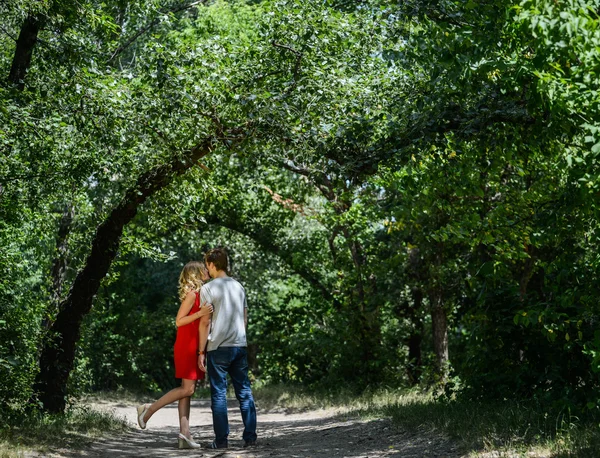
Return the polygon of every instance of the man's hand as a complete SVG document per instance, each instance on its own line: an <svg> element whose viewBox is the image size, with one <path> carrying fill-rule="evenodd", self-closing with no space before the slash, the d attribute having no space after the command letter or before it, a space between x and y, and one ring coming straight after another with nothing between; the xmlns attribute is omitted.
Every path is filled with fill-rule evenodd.
<svg viewBox="0 0 600 458"><path fill-rule="evenodd" d="M198 366L202 372L207 372L206 365L206 354L204 353L202 353L198 355Z"/></svg>

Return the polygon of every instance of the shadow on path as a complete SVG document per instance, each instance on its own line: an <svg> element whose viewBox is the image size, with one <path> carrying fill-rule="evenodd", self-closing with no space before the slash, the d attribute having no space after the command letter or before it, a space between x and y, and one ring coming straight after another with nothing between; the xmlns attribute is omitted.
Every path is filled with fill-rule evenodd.
<svg viewBox="0 0 600 458"><path fill-rule="evenodd" d="M177 409L175 404L159 411L149 422L149 430L136 429L121 436L104 438L81 450L57 450L45 456L58 457L99 457L104 458L139 457L202 456L210 457L239 458L288 457L292 458L339 457L365 458L396 457L412 458L421 457L445 457L452 458L461 456L455 444L441 437L423 436L399 431L386 419L362 420L356 417L331 410L310 411L296 414L289 414L270 412L258 412L258 424L259 446L247 449L242 447L241 435L243 429L236 401L229 403L230 437L230 448L222 450L212 450L205 448L193 450L177 450ZM194 438L203 444L211 442L214 438L211 423L211 413L208 401L194 401L191 421ZM135 418L134 407L116 403L107 406L116 414L125 417L131 424Z"/></svg>

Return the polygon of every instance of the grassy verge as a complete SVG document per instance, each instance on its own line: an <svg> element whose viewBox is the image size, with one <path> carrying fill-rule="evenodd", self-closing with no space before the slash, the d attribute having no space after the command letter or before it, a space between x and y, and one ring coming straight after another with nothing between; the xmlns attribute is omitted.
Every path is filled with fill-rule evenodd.
<svg viewBox="0 0 600 458"><path fill-rule="evenodd" d="M492 402L440 401L430 394L413 391L381 390L356 394L350 390L338 389L334 391L310 391L300 387L258 386L255 391L258 405L265 410L280 407L292 411L317 408L338 408L342 414L355 414L364 418L387 417L403 430L421 434L437 434L453 438L468 456L476 457L495 456L517 456L565 458L570 457L584 458L600 456L600 426L592 420L583 421L563 411L551 413L536 404L512 401Z"/></svg>
<svg viewBox="0 0 600 458"><path fill-rule="evenodd" d="M35 415L23 418L16 424L3 427L0 431L0 458L11 458L20 456L27 451L36 451L40 453L44 453L51 449L62 448L79 448L90 443L95 439L107 433L120 433L128 429L125 421L107 413L101 413L82 406L69 409L64 415Z"/></svg>
<svg viewBox="0 0 600 458"><path fill-rule="evenodd" d="M442 433L459 441L463 448L475 456L485 452L498 451L510 456L597 457L600 449L600 430L595 422L585 422L571 416L566 412L555 412L551 413L532 403L511 401L495 402L436 401L432 396L414 393L408 393L395 400L389 399L374 409L392 418L394 422L403 428Z"/></svg>
<svg viewBox="0 0 600 458"><path fill-rule="evenodd" d="M134 391L121 389L116 391L101 391L87 394L81 397L81 402L85 404L101 404L105 402L113 403L118 402L135 405L145 403L149 403L158 399L170 390L153 392L151 391ZM197 386L193 399L210 399L210 389L208 384L202 384Z"/></svg>
<svg viewBox="0 0 600 458"><path fill-rule="evenodd" d="M564 412L549 412L536 404L512 401L490 402L440 401L430 394L415 391L385 390L358 393L348 388L312 390L296 386L255 384L253 391L260 410L284 409L288 412L300 412L304 410L320 408L335 408L341 415L358 416L365 419L385 417L390 418L402 430L421 435L440 435L452 438L459 444L465 455L472 457L522 457L583 458L600 456L600 428L597 422L579 419ZM79 448L105 433L120 433L127 429L125 422L109 414L96 412L86 407L71 408L65 415L29 418L10 428L0 429L0 457L15 457L28 450L36 450L42 453L55 448ZM160 392L153 395L127 392L100 393L86 399L85 403L108 401L132 403L144 402L160 397ZM209 390L204 387L196 391L195 398L209 399Z"/></svg>

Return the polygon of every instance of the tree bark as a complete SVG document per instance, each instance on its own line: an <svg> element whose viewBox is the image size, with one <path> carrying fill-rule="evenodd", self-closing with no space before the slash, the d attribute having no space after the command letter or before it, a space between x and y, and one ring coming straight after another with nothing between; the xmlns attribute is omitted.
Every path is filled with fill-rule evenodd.
<svg viewBox="0 0 600 458"><path fill-rule="evenodd" d="M51 296L51 309L48 314L42 321L42 326L44 333L51 327L54 317L58 313L63 292L63 288L66 277L68 253L68 236L74 216L74 206L71 204L66 204L59 224L56 242L56 254L51 269L52 287L50 292ZM40 347L38 356L41 355L42 348Z"/></svg>
<svg viewBox="0 0 600 458"><path fill-rule="evenodd" d="M25 77L31 63L33 51L38 40L38 34L43 25L43 20L33 15L29 15L25 20L22 26L17 40L16 47L9 75L9 81L17 86L19 90L23 90Z"/></svg>
<svg viewBox="0 0 600 458"><path fill-rule="evenodd" d="M363 278L363 267L365 263L364 261L363 250L359 242L353 239L348 229L342 226L342 231L347 241L348 246L355 269L357 277L355 292L362 311L364 311L365 297ZM344 212L337 213L341 216Z"/></svg>
<svg viewBox="0 0 600 458"><path fill-rule="evenodd" d="M169 163L158 166L141 175L138 179L135 186L129 189L121 201L98 227L92 243L92 248L83 268L78 274L73 283L67 297L60 305L57 317L50 330L48 340L43 347L40 363L40 372L36 380L35 387L44 410L53 413L63 412L66 405L67 383L73 365L77 342L80 336L80 327L83 319L91 308L93 299L117 254L124 226L134 218L141 204L149 197L169 184L175 175L180 175L192 167L201 158L212 151L212 139L206 139L182 157L178 155Z"/></svg>
<svg viewBox="0 0 600 458"><path fill-rule="evenodd" d="M58 308L62 294L63 287L66 276L68 252L68 245L67 238L70 230L74 215L74 206L71 204L66 204L59 224L56 243L56 256L53 263L51 271L52 281L52 301Z"/></svg>
<svg viewBox="0 0 600 458"><path fill-rule="evenodd" d="M409 307L409 317L413 324L410 333L407 344L408 348L408 355L407 374L411 384L415 385L419 383L422 373L422 357L421 346L423 338L423 326L422 322L417 316L417 311L421 309L423 300L423 292L419 287L413 287L411 293L413 300L413 308Z"/></svg>
<svg viewBox="0 0 600 458"><path fill-rule="evenodd" d="M447 375L449 358L448 347L447 315L443 305L442 292L437 288L430 296L431 306L432 329L434 350L436 357L436 367L441 383L445 382Z"/></svg>
<svg viewBox="0 0 600 458"><path fill-rule="evenodd" d="M527 293L527 289L530 281L533 274L536 262L535 251L534 247L531 245L525 245L525 251L528 253L529 257L524 261L519 280L519 287L520 301L524 303Z"/></svg>

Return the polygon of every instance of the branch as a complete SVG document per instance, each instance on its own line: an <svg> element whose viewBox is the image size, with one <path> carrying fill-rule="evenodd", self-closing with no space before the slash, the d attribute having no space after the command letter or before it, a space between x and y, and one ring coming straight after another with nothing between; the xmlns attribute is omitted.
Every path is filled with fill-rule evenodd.
<svg viewBox="0 0 600 458"><path fill-rule="evenodd" d="M9 32L2 26L0 26L0 29L9 37L16 43L17 41L17 37L16 37Z"/></svg>
<svg viewBox="0 0 600 458"><path fill-rule="evenodd" d="M219 138L210 136L201 140L191 149L172 156L170 161L154 167L138 176L136 183L127 190L120 201L97 228L91 244L91 249L82 268L73 281L66 299L61 302L56 319L50 330L51 339L44 344L40 360L40 367L35 386L45 410L56 413L64 411L66 400L66 386L73 364L77 341L79 340L81 323L92 307L93 299L118 252L124 228L136 215L141 205L172 182L173 178L184 174L204 157L212 153Z"/></svg>
<svg viewBox="0 0 600 458"><path fill-rule="evenodd" d="M292 172L309 178L319 190L330 202L334 202L336 199L331 181L325 173L320 171L313 171L297 166L291 161L287 160L279 163L280 166Z"/></svg>
<svg viewBox="0 0 600 458"><path fill-rule="evenodd" d="M64 175L64 172L58 172L52 173L44 172L37 174L26 174L18 175L10 177L0 177L0 183L5 185L11 182L20 180L25 181L30 181L39 178L43 178L47 179L53 177Z"/></svg>
<svg viewBox="0 0 600 458"><path fill-rule="evenodd" d="M271 44L276 47L289 51L296 55L296 59L293 72L293 84L288 88L287 92L291 91L296 85L297 81L297 77L299 72L301 60L303 56L303 52L297 50L289 46L280 44L273 40Z"/></svg>
<svg viewBox="0 0 600 458"><path fill-rule="evenodd" d="M17 87L19 91L23 90L25 86L24 80L31 63L33 51L38 40L38 35L43 25L44 20L30 14L25 19L20 29L19 36L17 40L8 79L12 83Z"/></svg>
<svg viewBox="0 0 600 458"><path fill-rule="evenodd" d="M295 213L299 214L303 216L317 216L318 212L314 208L307 207L303 204L296 203L293 199L289 198L285 198L281 195L275 192L266 185L261 185L260 187L267 191L271 196L273 201L285 208Z"/></svg>
<svg viewBox="0 0 600 458"><path fill-rule="evenodd" d="M226 135L225 129L217 113L213 109L213 113L209 113L200 111L198 113L202 116L210 120L214 124L216 131L215 139L220 141L229 149L231 149L231 143L241 139L240 135L241 129L230 129ZM156 127L152 126L146 120L145 125L154 131L161 140L170 148L175 151L180 148L170 140L166 134ZM205 171L210 171L205 165L199 164Z"/></svg>
<svg viewBox="0 0 600 458"><path fill-rule="evenodd" d="M302 52L296 50L289 46L280 44L274 41L272 41L272 45L275 47L281 48L289 51L293 53L298 57L302 57Z"/></svg>
<svg viewBox="0 0 600 458"><path fill-rule="evenodd" d="M425 12L425 16L435 22L445 22L460 28L469 27L474 27L476 25L465 22L460 21L456 19L451 16L446 12L436 8L432 8L431 12ZM438 13L436 15L431 13Z"/></svg>
<svg viewBox="0 0 600 458"><path fill-rule="evenodd" d="M499 225L496 227L513 227L517 225L531 220L538 216L538 212L548 205L553 205L560 201L558 199L554 199L549 201L542 203L535 208L533 213L527 217L519 218L515 219L512 223L504 225Z"/></svg>
<svg viewBox="0 0 600 458"><path fill-rule="evenodd" d="M320 292L324 299L332 303L338 310L341 305L337 299L331 293L330 288L322 283L312 270L297 264L294 260L295 257L293 251L286 250L273 242L273 237L267 231L261 230L253 230L236 221L211 215L205 216L206 224L225 228L231 231L236 232L249 238L259 245L262 249L273 254L287 264L289 268Z"/></svg>
<svg viewBox="0 0 600 458"><path fill-rule="evenodd" d="M250 80L248 83L254 83L259 81L270 76L274 76L283 73L282 69L277 71L269 72L258 76ZM232 87L233 90L235 90L242 86L246 82L240 82Z"/></svg>
<svg viewBox="0 0 600 458"><path fill-rule="evenodd" d="M120 46L115 50L111 56L106 62L109 63L131 45L135 40L155 26L160 22L160 15L172 13L173 14L184 10L189 9L196 5L206 3L208 0L199 0L193 2L189 4L174 7L166 11L159 12L159 17L158 17L144 27L137 31L127 42Z"/></svg>

